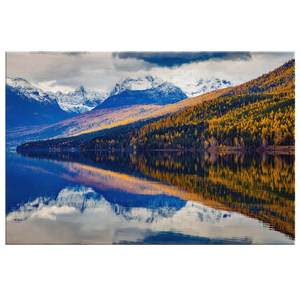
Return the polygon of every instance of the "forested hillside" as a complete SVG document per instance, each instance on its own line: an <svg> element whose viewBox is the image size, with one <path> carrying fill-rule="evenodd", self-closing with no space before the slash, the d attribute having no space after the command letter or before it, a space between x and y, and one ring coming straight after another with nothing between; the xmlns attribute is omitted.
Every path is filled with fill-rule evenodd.
<svg viewBox="0 0 300 300"><path fill-rule="evenodd" d="M85 149L95 149L104 148L109 149L131 147L142 150L149 149L169 149L173 148L182 149L192 148L197 149L205 149L209 147L234 145L240 147L252 147L284 145L294 145L295 141L295 60L293 59L271 72L251 81L229 90L218 97L188 108L171 116L166 117L137 129L115 130L101 137L94 139L86 145Z"/></svg>
<svg viewBox="0 0 300 300"><path fill-rule="evenodd" d="M257 93L269 93L273 94L278 93L294 91L295 89L295 60L293 59L276 69L255 79L233 88L233 89L223 94L223 96L238 95L250 94Z"/></svg>

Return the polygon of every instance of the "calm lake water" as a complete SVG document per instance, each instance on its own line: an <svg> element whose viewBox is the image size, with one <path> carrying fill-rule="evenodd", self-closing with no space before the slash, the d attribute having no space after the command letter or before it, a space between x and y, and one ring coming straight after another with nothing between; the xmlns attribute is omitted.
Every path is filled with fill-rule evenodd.
<svg viewBox="0 0 300 300"><path fill-rule="evenodd" d="M255 154L221 155L205 153L154 152L138 153L103 152L99 153L44 153L27 154L7 153L6 160L6 244L13 244L294 244L295 230L295 155L263 155Z"/></svg>

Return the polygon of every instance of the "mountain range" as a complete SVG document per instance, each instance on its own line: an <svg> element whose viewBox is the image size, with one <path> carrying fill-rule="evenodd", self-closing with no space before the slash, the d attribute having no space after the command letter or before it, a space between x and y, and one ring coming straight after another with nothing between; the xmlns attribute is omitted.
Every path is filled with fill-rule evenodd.
<svg viewBox="0 0 300 300"><path fill-rule="evenodd" d="M187 97L195 97L214 90L226 88L235 86L236 84L228 80L216 78L199 78L192 81L185 82L179 81L175 81L171 83L176 87L179 87L186 96ZM143 77L131 78L126 77L121 79L115 86L110 93L110 97L121 93L125 91L136 91L147 90L156 88L165 83L162 79L155 76L147 76Z"/></svg>
<svg viewBox="0 0 300 300"><path fill-rule="evenodd" d="M83 86L79 86L74 92L63 93L59 91L54 92L41 90L23 78L13 78L7 77L6 84L9 87L17 94L25 97L34 103L33 99L42 104L49 103L59 107L71 116L92 110L97 107L97 109L106 107L117 107L126 105L143 104L159 104L163 105L177 102L185 98L198 96L207 92L232 86L234 85L229 81L223 80L216 78L194 80L195 82L187 84L182 88L170 82L165 81L157 77L149 76L133 78L124 77L114 86L110 92L105 92ZM10 97L7 97L7 104L9 104Z"/></svg>
<svg viewBox="0 0 300 300"><path fill-rule="evenodd" d="M71 93L64 94L60 92L45 92L22 78L7 78L6 87L7 92L6 97L6 132L7 146L12 147L24 142L33 140L67 136L100 130L130 123L140 120L167 114L195 104L209 98L206 94L197 98L184 99L188 96L178 87L157 77L148 76L135 78L122 78L109 93L104 93L81 86Z"/></svg>

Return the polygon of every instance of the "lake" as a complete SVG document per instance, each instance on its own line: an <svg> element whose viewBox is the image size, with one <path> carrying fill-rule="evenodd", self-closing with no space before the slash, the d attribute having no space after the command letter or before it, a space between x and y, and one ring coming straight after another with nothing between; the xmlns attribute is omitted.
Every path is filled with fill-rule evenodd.
<svg viewBox="0 0 300 300"><path fill-rule="evenodd" d="M199 152L145 152L141 153L111 152L87 152L83 153L45 152L22 153L6 152L6 244L161 244L165 245L188 244L295 244L295 155L245 154L218 154Z"/></svg>

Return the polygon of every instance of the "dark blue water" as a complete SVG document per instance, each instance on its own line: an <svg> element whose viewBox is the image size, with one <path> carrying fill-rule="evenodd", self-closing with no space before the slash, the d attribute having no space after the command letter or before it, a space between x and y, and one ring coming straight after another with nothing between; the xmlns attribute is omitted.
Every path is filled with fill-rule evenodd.
<svg viewBox="0 0 300 300"><path fill-rule="evenodd" d="M252 197L251 191L246 198L239 199L240 188L232 189L222 175L216 177L214 170L218 170L219 174L227 174L228 166L236 167L233 159L227 166L224 160L213 157L189 155L189 159L173 154L168 156L156 153L144 155L135 154L46 154L48 153L23 155L16 153L7 153L6 160L6 244L13 244L294 244L294 240L287 228L290 223L287 219L279 229L272 226L272 218L267 216L262 220L253 213L257 208L253 203L263 203L264 197L258 201ZM286 182L276 193L271 191L268 186L258 184L264 193L268 192L276 200L287 201L282 207L289 206L294 194L287 194ZM293 160L282 159L281 164L291 164ZM264 159L266 166L270 163L274 164L273 160ZM274 206L275 213L281 212L281 207ZM217 185L222 192L216 196L215 192ZM223 201L230 196L231 202ZM243 201L249 201L249 205L245 206ZM261 204L262 212L265 206ZM242 202L237 206L236 201ZM244 164L248 167L248 160ZM225 192L226 198L222 198Z"/></svg>

